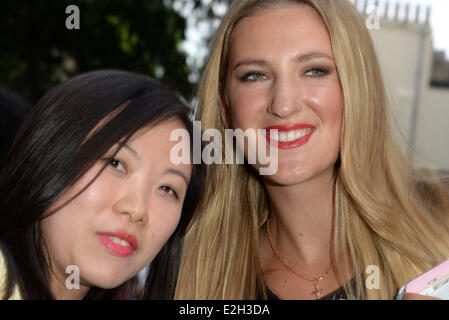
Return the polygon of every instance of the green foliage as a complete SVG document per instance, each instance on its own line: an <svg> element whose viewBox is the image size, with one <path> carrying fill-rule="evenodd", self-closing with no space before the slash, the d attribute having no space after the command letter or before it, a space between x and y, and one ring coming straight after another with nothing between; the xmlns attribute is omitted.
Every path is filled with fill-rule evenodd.
<svg viewBox="0 0 449 320"><path fill-rule="evenodd" d="M96 0L20 1L2 2L0 13L0 37L1 41L0 60L0 86L8 88L34 103L49 89L63 80L77 74L99 68L117 68L147 74L157 78L187 98L192 97L192 85L188 80L189 69L186 63L186 55L178 49L185 35L186 21L179 14L159 0ZM65 23L68 16L65 12L68 5L77 5L80 10L80 29L67 29Z"/></svg>

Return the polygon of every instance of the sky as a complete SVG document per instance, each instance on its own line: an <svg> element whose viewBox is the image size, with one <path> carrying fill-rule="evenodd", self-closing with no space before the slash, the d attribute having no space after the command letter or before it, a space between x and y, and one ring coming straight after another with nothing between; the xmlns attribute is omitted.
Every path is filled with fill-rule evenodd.
<svg viewBox="0 0 449 320"><path fill-rule="evenodd" d="M410 3L410 19L414 19L417 5L421 5L422 7L420 16L422 20L425 20L425 7L431 6L431 17L430 22L432 30L434 49L439 50L445 50L447 59L449 59L449 0L384 0L379 0L379 10L380 14L384 13L386 1L389 1L389 16L393 17L396 3L400 3L400 8L399 18L404 17L405 13L405 4ZM192 12L192 7L189 8L188 1L182 0L180 2L184 3L183 9L178 8L182 15L186 17L188 26L186 34L186 40L183 45L184 50L188 53L188 64L196 66L196 70L200 66L207 55L207 50L203 35L207 34L211 31L209 26L205 25L195 25L195 16ZM361 9L365 0L358 0L358 6ZM368 5L374 5L375 0L368 0ZM198 74L192 74L192 80L195 81ZM218 10L224 12L225 8L219 6ZM203 2L210 3L214 0L203 0ZM354 3L356 0L349 0Z"/></svg>

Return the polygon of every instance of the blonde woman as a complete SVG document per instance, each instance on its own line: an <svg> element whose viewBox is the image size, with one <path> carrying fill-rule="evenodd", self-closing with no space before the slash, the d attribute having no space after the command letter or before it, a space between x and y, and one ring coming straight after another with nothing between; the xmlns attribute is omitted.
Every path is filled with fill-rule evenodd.
<svg viewBox="0 0 449 320"><path fill-rule="evenodd" d="M359 14L348 0L310 0L296 1L245 0L235 1L224 18L215 39L199 92L199 115L203 129L217 128L224 134L225 128L258 129L278 129L278 135L267 134L267 144L278 147L278 171L272 176L258 176L259 165L217 165L208 167L207 190L202 207L190 225L185 239L182 262L175 297L179 299L253 299L264 298L299 299L394 299L400 287L421 273L449 257L449 196L437 178L413 168L401 153L393 138L394 134L388 117L386 96L373 44Z"/></svg>

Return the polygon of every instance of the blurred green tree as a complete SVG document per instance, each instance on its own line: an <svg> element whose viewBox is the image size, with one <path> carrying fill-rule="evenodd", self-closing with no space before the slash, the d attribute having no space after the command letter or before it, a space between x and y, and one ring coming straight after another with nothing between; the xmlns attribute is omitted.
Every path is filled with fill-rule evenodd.
<svg viewBox="0 0 449 320"><path fill-rule="evenodd" d="M67 78L80 73L101 68L118 68L150 75L158 79L188 99L192 97L193 85L188 81L189 69L186 63L186 55L179 48L185 36L186 21L171 7L169 2L160 0L87 0L29 1L19 0L2 2L0 13L0 85L19 94L34 104L49 89ZM66 19L71 15L65 12L69 4L78 6L80 13L80 29L66 29Z"/></svg>

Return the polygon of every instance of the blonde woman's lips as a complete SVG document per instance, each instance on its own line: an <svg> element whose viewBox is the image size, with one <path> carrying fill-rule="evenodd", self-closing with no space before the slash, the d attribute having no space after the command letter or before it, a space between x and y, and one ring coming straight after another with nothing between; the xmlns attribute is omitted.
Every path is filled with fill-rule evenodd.
<svg viewBox="0 0 449 320"><path fill-rule="evenodd" d="M306 144L310 139L316 129L315 125L307 124L296 124L294 125L280 125L270 126L265 128L266 132L266 138L269 143L279 149L287 149L298 148ZM274 132L270 132L270 130L278 130Z"/></svg>

